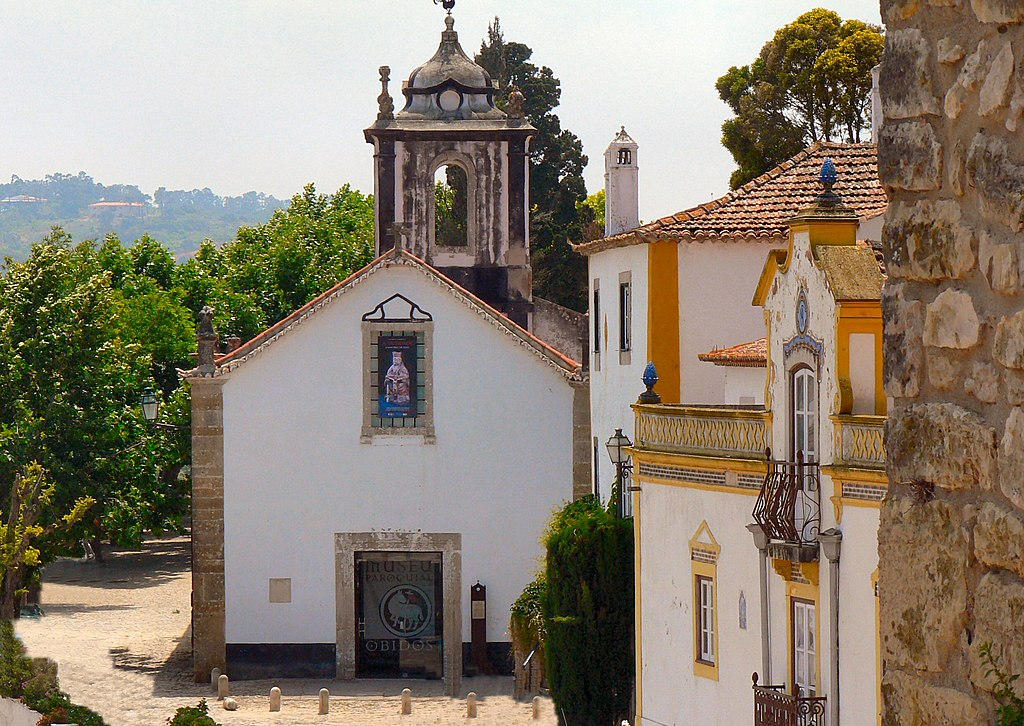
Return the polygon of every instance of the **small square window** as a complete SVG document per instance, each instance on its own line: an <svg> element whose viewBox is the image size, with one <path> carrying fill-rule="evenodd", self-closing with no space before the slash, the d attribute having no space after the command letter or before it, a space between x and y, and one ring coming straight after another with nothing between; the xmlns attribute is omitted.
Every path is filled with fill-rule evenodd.
<svg viewBox="0 0 1024 726"><path fill-rule="evenodd" d="M269 578L269 603L281 604L291 603L292 599L291 588L291 578Z"/></svg>

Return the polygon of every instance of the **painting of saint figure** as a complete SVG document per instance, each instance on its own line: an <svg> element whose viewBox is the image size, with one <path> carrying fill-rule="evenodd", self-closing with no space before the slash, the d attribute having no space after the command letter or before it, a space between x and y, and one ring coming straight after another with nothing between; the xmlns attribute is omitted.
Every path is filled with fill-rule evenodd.
<svg viewBox="0 0 1024 726"><path fill-rule="evenodd" d="M378 402L379 416L387 418L413 417L417 415L416 395L417 387L417 341L415 336L391 336L381 335L378 340Z"/></svg>

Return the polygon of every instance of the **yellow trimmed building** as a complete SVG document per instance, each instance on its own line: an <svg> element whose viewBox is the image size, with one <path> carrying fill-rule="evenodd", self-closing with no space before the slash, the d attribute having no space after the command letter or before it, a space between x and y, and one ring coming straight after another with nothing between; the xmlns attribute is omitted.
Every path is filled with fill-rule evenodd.
<svg viewBox="0 0 1024 726"><path fill-rule="evenodd" d="M784 246L762 250L762 274L749 274L746 303L762 323L760 331L699 352L685 351L686 314L680 310L677 324L652 322L648 350L678 349L683 375L677 384L673 368L657 387L665 403L634 405L633 506L636 537L637 658L636 723L660 726L799 723L803 726L834 724L872 724L879 721L880 652L876 593L878 508L887 488L882 437L887 403L882 387L882 317L880 300L884 274L874 247L864 240L878 240L862 212L843 200L874 197L878 182L845 154L814 147L816 196L789 214ZM689 358L716 369L722 387L687 392Z"/></svg>

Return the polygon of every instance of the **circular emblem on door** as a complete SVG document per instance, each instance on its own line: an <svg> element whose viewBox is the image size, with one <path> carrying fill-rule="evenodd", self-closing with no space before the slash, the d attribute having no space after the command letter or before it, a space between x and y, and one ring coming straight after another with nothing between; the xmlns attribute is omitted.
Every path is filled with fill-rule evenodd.
<svg viewBox="0 0 1024 726"><path fill-rule="evenodd" d="M380 601L379 610L380 618L386 629L396 636L402 638L414 637L424 631L432 621L432 604L426 593L416 585L404 584L390 589Z"/></svg>
<svg viewBox="0 0 1024 726"><path fill-rule="evenodd" d="M798 298L796 318L797 326L799 333L806 333L808 327L809 315L809 311L805 293L802 289Z"/></svg>

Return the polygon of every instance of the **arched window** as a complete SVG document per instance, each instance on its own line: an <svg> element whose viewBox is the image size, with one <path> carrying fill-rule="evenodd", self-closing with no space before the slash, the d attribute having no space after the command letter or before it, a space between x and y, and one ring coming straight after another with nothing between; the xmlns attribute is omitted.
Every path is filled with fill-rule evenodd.
<svg viewBox="0 0 1024 726"><path fill-rule="evenodd" d="M618 153L618 163L622 165L631 164L631 150L627 148L621 148Z"/></svg>
<svg viewBox="0 0 1024 726"><path fill-rule="evenodd" d="M809 367L801 366L793 371L791 379L792 398L791 405L792 417L793 455L802 452L804 461L817 461L816 445L818 412L817 403L817 385L815 373Z"/></svg>
<svg viewBox="0 0 1024 726"><path fill-rule="evenodd" d="M435 245L449 247L461 247L468 245L468 224L469 180L466 172L460 165L448 164L439 167L435 173L434 181L435 191Z"/></svg>

